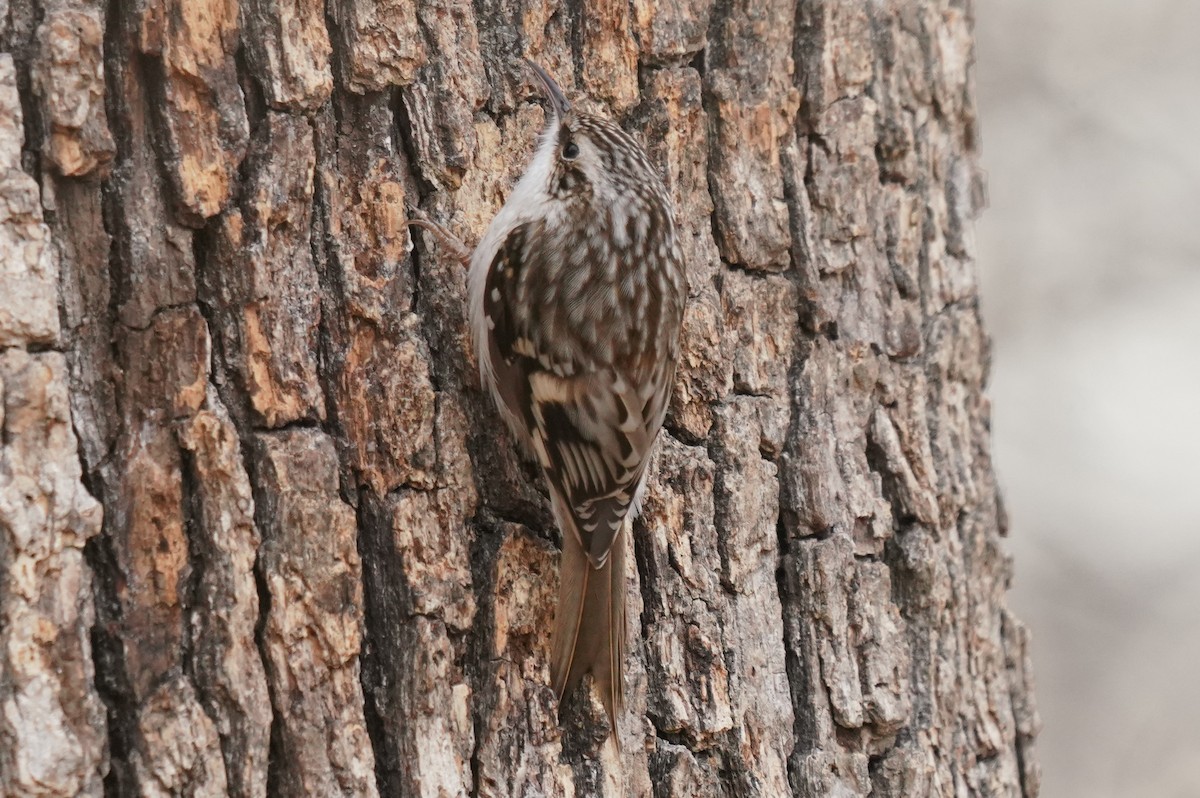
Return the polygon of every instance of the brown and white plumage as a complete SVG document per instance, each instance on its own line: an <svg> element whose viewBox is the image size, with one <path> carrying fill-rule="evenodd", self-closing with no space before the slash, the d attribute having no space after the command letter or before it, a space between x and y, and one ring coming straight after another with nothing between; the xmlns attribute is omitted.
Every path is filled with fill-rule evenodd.
<svg viewBox="0 0 1200 798"><path fill-rule="evenodd" d="M482 377L517 438L542 466L564 543L551 663L552 679L559 696L591 671L614 726L622 699L626 522L636 511L645 482L647 462L665 415L675 369L687 283L668 194L642 148L612 121L573 110L551 78L533 64L551 104L547 125L530 166L486 232L471 259L469 281L471 319Z"/></svg>

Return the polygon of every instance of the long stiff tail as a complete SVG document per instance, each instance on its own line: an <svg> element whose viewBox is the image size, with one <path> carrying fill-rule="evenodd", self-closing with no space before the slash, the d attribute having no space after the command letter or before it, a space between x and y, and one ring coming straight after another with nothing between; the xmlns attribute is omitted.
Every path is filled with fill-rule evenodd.
<svg viewBox="0 0 1200 798"><path fill-rule="evenodd" d="M623 704L623 669L625 641L625 559L627 532L623 527L614 539L608 558L600 568L593 567L582 546L568 513L558 513L563 538L559 598L552 641L551 668L552 683L559 697L579 683L585 673L592 673L615 734L617 726L617 714Z"/></svg>

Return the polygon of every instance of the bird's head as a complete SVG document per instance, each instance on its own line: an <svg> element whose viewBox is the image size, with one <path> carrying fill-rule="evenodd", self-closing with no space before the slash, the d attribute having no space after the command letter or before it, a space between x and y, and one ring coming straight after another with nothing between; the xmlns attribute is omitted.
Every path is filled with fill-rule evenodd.
<svg viewBox="0 0 1200 798"><path fill-rule="evenodd" d="M560 199L591 196L609 202L635 201L638 195L660 183L642 147L613 121L574 108L557 83L542 67L527 59L528 64L538 77L548 107L546 128L535 161L540 161L541 172L546 175L545 191L551 196Z"/></svg>

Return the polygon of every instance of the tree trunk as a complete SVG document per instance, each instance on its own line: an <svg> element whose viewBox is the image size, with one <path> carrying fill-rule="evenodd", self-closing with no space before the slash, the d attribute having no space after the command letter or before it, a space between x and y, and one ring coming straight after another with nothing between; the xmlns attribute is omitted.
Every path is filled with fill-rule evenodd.
<svg viewBox="0 0 1200 798"><path fill-rule="evenodd" d="M0 789L4 795L821 796L1036 795L1038 778L1028 636L1004 605L1012 565L1000 546L1005 527L989 455L986 337L980 325L971 222L983 202L973 93L971 15L961 2L535 2L531 0L241 0L12 0L0 5ZM545 665L557 578L557 537L535 469L520 460L478 384L465 323L465 271L432 242L409 251L404 223L418 206L474 243L522 170L543 120L519 57L526 53L645 141L677 201L691 281L682 363L628 572L630 649L620 752L604 743L600 702L582 690L566 698L561 718Z"/></svg>

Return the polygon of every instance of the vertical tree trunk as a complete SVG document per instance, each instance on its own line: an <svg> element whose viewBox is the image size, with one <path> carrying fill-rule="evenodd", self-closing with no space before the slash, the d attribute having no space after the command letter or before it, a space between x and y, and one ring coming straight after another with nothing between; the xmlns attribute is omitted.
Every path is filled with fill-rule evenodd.
<svg viewBox="0 0 1200 798"><path fill-rule="evenodd" d="M136 0L9 0L0 10L0 791L5 795L821 796L1036 795L1035 715L1025 631L1004 606L1011 566L999 542L1005 530L989 455L986 338L980 326L971 221L981 206L969 9L958 3L714 0L538 3L527 0ZM678 201L691 279L684 361L635 541L637 566L628 573L631 647L620 756L602 746L599 702L571 695L560 722L545 663L557 571L556 534L532 467L520 462L477 383L464 324L464 270L437 247L408 250L404 221L419 206L473 243L519 174L543 121L518 59L526 53L644 140Z"/></svg>

